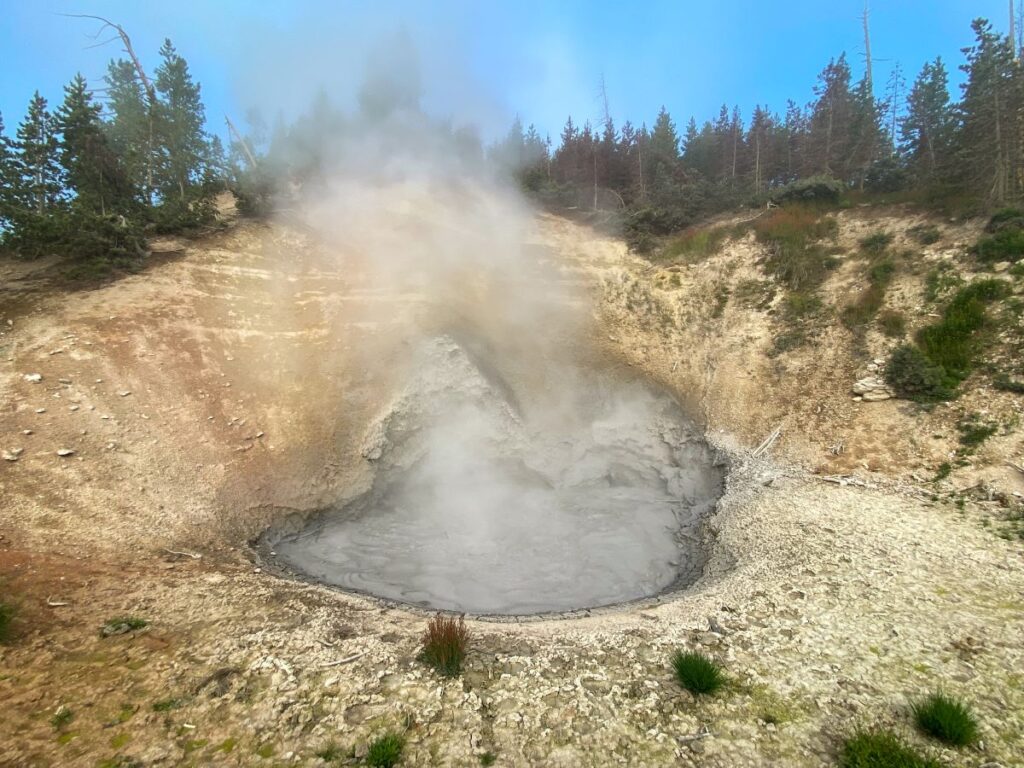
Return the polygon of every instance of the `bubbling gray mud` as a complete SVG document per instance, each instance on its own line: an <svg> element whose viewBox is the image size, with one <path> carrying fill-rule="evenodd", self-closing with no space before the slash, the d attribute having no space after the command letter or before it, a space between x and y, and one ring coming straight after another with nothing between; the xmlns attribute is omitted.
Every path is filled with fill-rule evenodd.
<svg viewBox="0 0 1024 768"><path fill-rule="evenodd" d="M371 490L352 501L317 513L299 533L269 532L264 539L281 564L323 583L421 607L481 614L528 614L569 611L630 601L694 582L703 566L700 523L722 492L722 473L709 449L673 400L642 385L589 374L582 384L583 396L539 413L522 414L514 390L451 338L443 335L426 345L412 381L370 429L361 451L375 469Z"/></svg>

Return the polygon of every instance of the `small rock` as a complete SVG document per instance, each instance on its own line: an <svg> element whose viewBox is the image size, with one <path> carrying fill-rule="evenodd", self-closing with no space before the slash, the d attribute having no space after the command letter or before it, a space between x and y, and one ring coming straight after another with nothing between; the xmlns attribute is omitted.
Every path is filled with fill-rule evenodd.
<svg viewBox="0 0 1024 768"><path fill-rule="evenodd" d="M1004 272L1008 270L1010 266L1010 262L1007 261L997 262L998 263L993 264L993 271L998 272Z"/></svg>
<svg viewBox="0 0 1024 768"><path fill-rule="evenodd" d="M18 460L23 452L23 448L19 448L21 447L3 451L2 455L3 459L10 462L14 462Z"/></svg>
<svg viewBox="0 0 1024 768"><path fill-rule="evenodd" d="M30 429L26 429L22 431L23 435L29 435L33 434L33 430Z"/></svg>
<svg viewBox="0 0 1024 768"><path fill-rule="evenodd" d="M57 450L57 455L61 457L65 457L70 456L75 454L75 450L66 448L62 448Z"/></svg>
<svg viewBox="0 0 1024 768"><path fill-rule="evenodd" d="M69 407L70 412L71 411L77 411L79 410L79 406L77 405L73 405Z"/></svg>
<svg viewBox="0 0 1024 768"><path fill-rule="evenodd" d="M123 390L118 392L118 396L124 397L128 396L131 394L131 390Z"/></svg>
<svg viewBox="0 0 1024 768"><path fill-rule="evenodd" d="M31 374L25 374L23 377L25 381L33 383L37 383L42 381L42 375L38 373L33 373Z"/></svg>
<svg viewBox="0 0 1024 768"><path fill-rule="evenodd" d="M35 408L35 413L40 414L47 412L45 408L37 408L36 410Z"/></svg>

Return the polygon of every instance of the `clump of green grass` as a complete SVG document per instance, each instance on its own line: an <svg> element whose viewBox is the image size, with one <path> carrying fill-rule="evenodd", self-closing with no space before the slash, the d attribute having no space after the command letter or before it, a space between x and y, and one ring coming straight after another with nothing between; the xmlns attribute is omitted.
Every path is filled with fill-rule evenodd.
<svg viewBox="0 0 1024 768"><path fill-rule="evenodd" d="M996 280L980 280L960 290L947 306L939 323L922 328L916 337L919 345L932 362L943 367L947 373L959 383L970 373L977 346L976 334L986 326L986 309L988 305L1006 296L1007 288L1003 282Z"/></svg>
<svg viewBox="0 0 1024 768"><path fill-rule="evenodd" d="M909 344L903 344L895 349L890 357L885 369L885 377L887 382L898 396L918 402L934 402L952 398L955 394L948 384L946 374L942 367L933 364L920 349Z"/></svg>
<svg viewBox="0 0 1024 768"><path fill-rule="evenodd" d="M154 702L152 706L153 711L158 712L166 712L178 709L182 707L184 703L182 699L176 698L167 698Z"/></svg>
<svg viewBox="0 0 1024 768"><path fill-rule="evenodd" d="M860 240L859 245L862 251L872 255L879 255L884 252L893 241L893 236L889 233L883 231L874 233Z"/></svg>
<svg viewBox="0 0 1024 768"><path fill-rule="evenodd" d="M490 766L494 765L497 759L495 755L490 752L485 752L479 756L479 761L481 766Z"/></svg>
<svg viewBox="0 0 1024 768"><path fill-rule="evenodd" d="M920 330L916 336L917 348L905 345L895 350L887 368L887 379L899 395L921 402L931 402L953 398L959 384L970 375L977 355L984 341L984 332L991 326L986 310L990 304L1005 297L1008 289L1000 280L981 280L959 290L944 310L941 320Z"/></svg>
<svg viewBox="0 0 1024 768"><path fill-rule="evenodd" d="M994 388L998 390L1019 394L1024 394L1024 382L1018 380L1012 379L1006 374L998 374L993 381Z"/></svg>
<svg viewBox="0 0 1024 768"><path fill-rule="evenodd" d="M371 743L367 754L366 763L374 768L392 768L400 761L404 746L404 739L399 735L392 732L388 732Z"/></svg>
<svg viewBox="0 0 1024 768"><path fill-rule="evenodd" d="M59 731L65 729L71 723L75 716L74 711L65 705L60 705L51 718L50 723L54 729Z"/></svg>
<svg viewBox="0 0 1024 768"><path fill-rule="evenodd" d="M846 740L843 745L840 757L840 768L942 768L940 763L933 759L924 757L907 745L891 731L875 730L873 731L861 731Z"/></svg>
<svg viewBox="0 0 1024 768"><path fill-rule="evenodd" d="M672 662L676 679L682 687L694 694L710 694L721 688L726 683L726 677L720 666L704 654L697 652L687 652L677 651L673 657Z"/></svg>
<svg viewBox="0 0 1024 768"><path fill-rule="evenodd" d="M420 660L432 667L443 676L454 677L460 673L469 640L469 633L462 616L454 617L437 614L429 622L422 639L422 649L419 656Z"/></svg>
<svg viewBox="0 0 1024 768"><path fill-rule="evenodd" d="M952 746L968 746L976 741L978 734L978 722L968 706L954 697L948 696L938 691L924 699L913 704L912 709L916 725L924 733Z"/></svg>
<svg viewBox="0 0 1024 768"><path fill-rule="evenodd" d="M121 616L110 619L104 623L100 630L101 636L106 637L122 634L144 628L148 625L147 621L138 617L130 616Z"/></svg>
<svg viewBox="0 0 1024 768"><path fill-rule="evenodd" d="M936 471L933 481L939 481L948 477L952 471L952 465L948 462L942 462L939 466Z"/></svg>
<svg viewBox="0 0 1024 768"><path fill-rule="evenodd" d="M989 264L1002 261L1017 262L1024 258L1024 212L1014 208L1007 208L997 212L992 216L986 228L987 235L982 237L974 246L973 251L981 262Z"/></svg>
<svg viewBox="0 0 1024 768"><path fill-rule="evenodd" d="M998 425L979 421L974 417L963 420L956 426L960 434L959 441L962 447L961 453L966 454L970 453L998 431Z"/></svg>
<svg viewBox="0 0 1024 768"><path fill-rule="evenodd" d="M929 224L921 224L911 228L907 231L915 241L922 245L930 245L938 242L941 238L941 232L937 226Z"/></svg>
<svg viewBox="0 0 1024 768"><path fill-rule="evenodd" d="M16 610L13 604L5 602L0 602L0 644L4 644L9 643L13 635L13 622Z"/></svg>

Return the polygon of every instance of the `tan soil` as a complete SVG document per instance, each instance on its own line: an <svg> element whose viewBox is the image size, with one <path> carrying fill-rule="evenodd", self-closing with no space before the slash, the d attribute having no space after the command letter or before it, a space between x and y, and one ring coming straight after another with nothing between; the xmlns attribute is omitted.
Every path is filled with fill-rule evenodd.
<svg viewBox="0 0 1024 768"><path fill-rule="evenodd" d="M403 365L402 338L419 309L416 295L378 291L357 267L339 271L330 253L297 228L244 224L188 246L185 254L98 289L62 294L20 278L16 300L0 307L0 448L24 448L18 462L0 462L0 585L20 607L14 644L0 647L0 766L97 766L134 758L145 765L319 765L315 752L331 741L358 752L387 728L407 730L406 765L472 765L489 750L501 765L819 766L832 764L842 736L858 725L889 724L924 746L908 725L908 700L938 687L969 698L981 719L982 743L972 750L944 753L950 765L1024 765L1024 556L1019 542L1004 541L981 524L997 512L972 502L963 513L917 489L955 444L955 412L984 409L1002 419L1020 411L1019 398L976 388L955 404L923 416L903 402L853 403L849 390L859 367L846 330L824 326L815 345L769 358L777 320L734 299L740 280L764 282L753 240L731 241L723 252L697 265L658 270L627 254L622 244L559 219L540 217L534 239L560 254L563 279L590 288L598 338L610 358L637 367L687 398L734 463L727 494L708 527L715 540L706 576L687 593L569 621L470 622L474 640L463 678L442 681L415 661L424 615L264 573L246 543L272 520L359 492L369 477L358 450L364 431ZM733 682L723 694L697 700L673 683L666 660L679 647L701 647L725 663ZM955 478L958 488L983 478L1010 493L1024 488L1002 459L1021 456L1019 431L992 440ZM142 632L101 639L103 622L126 613L151 622ZM823 290L837 299L852 292L857 271L843 266ZM750 449L779 424L784 432L770 459L750 460ZM913 302L921 289L912 276L890 290L890 301ZM812 470L844 475L856 469L868 487L825 483ZM713 317L715 285L726 278L735 288L720 317ZM864 220L844 213L842 239L853 243ZM891 342L869 334L866 358L881 356ZM61 704L75 713L62 731L49 724ZM157 712L154 703L173 699L181 706ZM956 231L934 250L955 248ZM709 616L729 632L708 632Z"/></svg>

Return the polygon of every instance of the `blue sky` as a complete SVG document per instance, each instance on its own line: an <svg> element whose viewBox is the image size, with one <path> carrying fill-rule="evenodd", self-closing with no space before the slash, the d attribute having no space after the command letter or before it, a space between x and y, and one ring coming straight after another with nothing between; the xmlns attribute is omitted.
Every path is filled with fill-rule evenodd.
<svg viewBox="0 0 1024 768"><path fill-rule="evenodd" d="M700 121L714 117L721 103L738 104L746 117L758 102L782 112L787 98L809 102L816 75L830 58L845 50L858 77L862 69L861 0L792 0L782 3L745 1L652 0L636 5L619 1L395 2L197 0L151 3L138 0L0 0L0 108L10 136L35 88L52 101L60 100L63 85L78 70L99 87L108 59L118 54L117 45L89 49L97 23L56 15L62 12L102 14L124 25L149 71L153 70L162 38L170 36L202 84L210 128L222 134L224 113L239 121L247 106L259 106L270 120L279 110L294 115L321 86L342 104L350 104L361 80L367 46L402 25L420 48L426 106L437 115L478 124L489 139L502 132L517 112L555 139L569 112L579 122L601 119L599 85L603 75L612 116L650 123L663 103L681 128L692 114ZM1007 28L1006 0L871 0L872 35L876 88L882 89L892 65L898 60L909 84L924 62L941 54L957 83L960 48L971 43L970 20L987 16L1001 32Z"/></svg>

